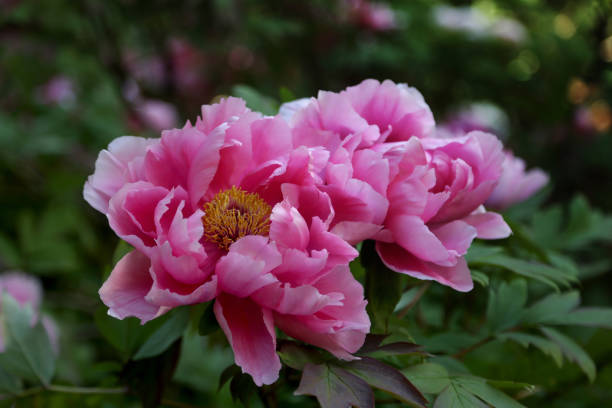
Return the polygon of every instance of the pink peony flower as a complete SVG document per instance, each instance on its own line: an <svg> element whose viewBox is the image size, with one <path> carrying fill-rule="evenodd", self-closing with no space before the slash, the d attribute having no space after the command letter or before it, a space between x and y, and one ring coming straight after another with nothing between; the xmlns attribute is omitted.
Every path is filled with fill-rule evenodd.
<svg viewBox="0 0 612 408"><path fill-rule="evenodd" d="M109 314L118 318L134 316L146 322L177 306L205 302L215 298L215 314L235 353L236 363L260 385L275 382L281 363L275 352L275 325L294 337L325 348L341 358L349 358L361 345L369 328L362 288L350 273L347 263L358 255L354 248L328 230L334 215L330 197L315 187L320 170L329 156L322 148L294 147L290 129L281 118L264 118L246 108L243 100L230 98L202 108L202 117L193 125L162 132L162 139L120 138L99 154L95 171L84 187L84 198L95 208L107 215L111 229L136 249L120 260L100 290L101 299L109 308Z"/></svg>
<svg viewBox="0 0 612 408"><path fill-rule="evenodd" d="M158 100L144 100L137 103L135 109L139 118L145 126L155 131L162 131L162 130L174 127L178 122L178 114L176 108L169 103Z"/></svg>
<svg viewBox="0 0 612 408"><path fill-rule="evenodd" d="M397 28L397 21L395 13L388 5L380 2L372 2L365 0L350 0L346 2L349 9L349 14L355 23L369 29L376 31L385 31Z"/></svg>
<svg viewBox="0 0 612 408"><path fill-rule="evenodd" d="M31 326L36 325L39 320L46 330L53 348L57 353L58 347L58 331L57 327L52 319L46 316L40 316L40 308L42 297L42 289L39 281L32 277L22 273L16 272L9 272L4 274L0 275L0 353L4 351L5 347L5 343L3 334L1 305L3 295L7 294L17 301L18 304L23 307L29 306L33 313L32 315Z"/></svg>
<svg viewBox="0 0 612 408"><path fill-rule="evenodd" d="M481 102L479 103L472 103L464 106L452 113L442 125L438 126L436 132L439 137L447 137L462 136L466 133L476 130L492 133L503 139L508 136L509 120L505 112L495 105L490 103Z"/></svg>
<svg viewBox="0 0 612 408"><path fill-rule="evenodd" d="M330 159L320 175L319 188L330 196L336 213L330 230L353 244L365 239L376 239L378 252L385 264L393 270L423 279L431 279L465 292L472 288L472 280L463 256L475 237L489 239L505 237L511 232L500 215L486 212L481 206L493 189L500 175L503 157L501 144L495 136L476 131L463 138L453 139L434 138L435 124L430 110L417 90L388 81L367 80L340 93L320 92L317 99L296 101L281 107L280 115L293 126L294 143L310 146L323 145L330 153Z"/></svg>
<svg viewBox="0 0 612 408"><path fill-rule="evenodd" d="M515 157L511 151L506 151L502 167L502 173L497 186L486 201L486 206L499 210L504 210L509 207L525 200L534 194L548 183L549 179L548 175L538 168L527 171L525 163L521 158Z"/></svg>
<svg viewBox="0 0 612 408"><path fill-rule="evenodd" d="M61 76L55 76L46 83L37 89L38 96L41 102L48 105L70 105L74 103L76 99L76 95L73 82L69 77Z"/></svg>

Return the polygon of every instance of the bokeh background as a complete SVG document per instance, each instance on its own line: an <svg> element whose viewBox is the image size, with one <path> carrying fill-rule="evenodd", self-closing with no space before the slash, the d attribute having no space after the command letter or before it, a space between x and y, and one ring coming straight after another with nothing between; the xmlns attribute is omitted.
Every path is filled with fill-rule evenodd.
<svg viewBox="0 0 612 408"><path fill-rule="evenodd" d="M58 378L76 384L103 384L121 368L115 349L109 346L100 329L105 311L95 293L113 265L118 241L103 218L82 200L82 184L92 171L97 153L116 137L127 134L157 137L161 129L178 126L197 117L201 105L230 94L244 97L253 108L273 115L283 101L315 95L319 89L338 91L369 77L407 83L421 91L440 123L473 102L496 104L506 115L494 121L505 144L532 167L540 167L551 175L551 185L538 199L548 205L567 202L579 193L602 212L612 212L612 8L610 0L489 0L444 2L425 0L375 2L344 0L283 1L279 0L188 0L179 2L160 0L0 0L0 271L19 270L41 277L45 288L44 308L58 320L62 335ZM473 363L482 376L504 376L535 383L548 383L552 392L524 400L528 406L595 407L612 400L612 350L596 343L588 350L595 353L600 374L592 386L577 370L560 372L553 363L536 372L518 364L505 369L503 360L487 365L485 356ZM177 373L168 392L185 400L208 401L208 406L232 406L227 386L217 394L218 375L232 360L231 352L210 340L205 350L196 337L184 341ZM610 253L599 257L591 278L583 281L584 304L611 304ZM90 406L103 406L105 398L93 395L81 401ZM54 406L68 406L69 397L57 395ZM612 249L609 244L597 253L601 255ZM557 216L563 223L564 205Z"/></svg>

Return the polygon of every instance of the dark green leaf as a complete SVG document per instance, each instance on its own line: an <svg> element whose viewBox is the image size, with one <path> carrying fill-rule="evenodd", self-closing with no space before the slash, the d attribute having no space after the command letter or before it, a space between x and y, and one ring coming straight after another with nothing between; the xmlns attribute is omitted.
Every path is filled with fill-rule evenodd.
<svg viewBox="0 0 612 408"><path fill-rule="evenodd" d="M502 282L497 289L491 289L487 309L487 323L491 333L496 333L500 331L511 327L515 325L521 320L523 312L523 308L527 300L527 286L525 280L521 279L516 279L509 283Z"/></svg>
<svg viewBox="0 0 612 408"><path fill-rule="evenodd" d="M580 296L578 291L572 291L565 293L554 293L542 299L531 306L526 310L523 319L524 322L532 324L541 323L548 323L557 319L561 316L567 315L572 310L577 307L580 301Z"/></svg>
<svg viewBox="0 0 612 408"><path fill-rule="evenodd" d="M367 357L362 357L361 359L352 361L343 365L344 368L366 381L371 386L380 389L389 393L400 400L412 406L419 407L424 407L427 401L418 389L398 370L373 358Z"/></svg>
<svg viewBox="0 0 612 408"><path fill-rule="evenodd" d="M277 101L272 98L264 95L252 87L245 85L237 85L232 88L232 94L245 100L248 106L251 110L258 111L267 115L277 115L279 106Z"/></svg>
<svg viewBox="0 0 612 408"><path fill-rule="evenodd" d="M591 382L594 381L596 374L596 367L593 361L587 353L576 343L572 339L561 333L551 328L543 327L540 329L546 336L560 347L564 355L571 361L576 362L587 376Z"/></svg>
<svg viewBox="0 0 612 408"><path fill-rule="evenodd" d="M366 271L366 282L365 286L366 296L368 300L368 309L371 317L374 331L375 330L387 333L388 328L388 321L390 316L393 312L402 294L403 287L400 274L390 270L383 264L375 250L375 245L374 241L364 241L360 256L361 262Z"/></svg>
<svg viewBox="0 0 612 408"><path fill-rule="evenodd" d="M511 332L497 335L499 336L496 337L503 341L510 340L514 341L526 348L532 345L551 357L552 357L556 364L561 368L563 361L561 348L556 343L541 337L525 333Z"/></svg>
<svg viewBox="0 0 612 408"><path fill-rule="evenodd" d="M199 321L198 326L198 333L203 336L211 334L217 331L220 327L216 319L214 312L214 305L211 301L204 311Z"/></svg>
<svg viewBox="0 0 612 408"><path fill-rule="evenodd" d="M475 395L495 408L523 408L525 407L504 393L490 386L485 379L474 377L456 377L453 381L461 387Z"/></svg>
<svg viewBox="0 0 612 408"><path fill-rule="evenodd" d="M322 408L347 408L353 406L360 408L374 408L374 395L372 390L366 382L360 378L339 367L327 364L319 365L307 364L304 369L298 389L295 391L295 395L312 395L316 397Z"/></svg>
<svg viewBox="0 0 612 408"><path fill-rule="evenodd" d="M0 366L8 373L18 377L38 382L42 384L48 384L54 374L56 357L49 340L47 333L42 324L38 323L32 327L30 323L33 319L32 312L29 306L23 307L6 292L2 297L2 312L4 323L4 332L5 350L0 355Z"/></svg>
<svg viewBox="0 0 612 408"><path fill-rule="evenodd" d="M433 408L488 408L488 406L474 395L459 385L451 382L441 394L435 400Z"/></svg>
<svg viewBox="0 0 612 408"><path fill-rule="evenodd" d="M607 328L612 328L612 308L594 307L586 307L584 308L579 308L568 313L559 315L550 321L551 324L587 326Z"/></svg>
<svg viewBox="0 0 612 408"><path fill-rule="evenodd" d="M133 357L134 360L138 360L155 356L163 352L177 339L182 336L189 322L189 307L183 307L173 311L170 317L158 328L152 333L138 350Z"/></svg>
<svg viewBox="0 0 612 408"><path fill-rule="evenodd" d="M283 341L280 345L278 353L283 363L296 370L303 370L305 365L309 363L316 364L322 363L325 360L319 351L311 347L303 346L291 341Z"/></svg>
<svg viewBox="0 0 612 408"><path fill-rule="evenodd" d="M6 394L4 393L15 394L22 390L21 384L18 378L11 374L6 371L0 365L0 394Z"/></svg>
<svg viewBox="0 0 612 408"><path fill-rule="evenodd" d="M403 372L410 381L420 390L425 393L438 394L449 385L450 381L448 372L446 368L438 364L432 363L426 363L422 364L411 366L403 370Z"/></svg>
<svg viewBox="0 0 612 408"><path fill-rule="evenodd" d="M232 364L224 369L220 376L219 381L218 389L221 389L229 380L238 375L241 373L241 368L235 364Z"/></svg>

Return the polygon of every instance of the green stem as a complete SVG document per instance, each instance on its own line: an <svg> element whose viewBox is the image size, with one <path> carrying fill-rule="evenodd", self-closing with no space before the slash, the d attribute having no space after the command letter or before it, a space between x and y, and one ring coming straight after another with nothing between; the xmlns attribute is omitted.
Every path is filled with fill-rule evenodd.
<svg viewBox="0 0 612 408"><path fill-rule="evenodd" d="M410 303L403 308L399 311L398 312L398 318L402 318L412 309L425 293L430 286L431 286L431 282L426 282L426 283L420 286L419 289Z"/></svg>

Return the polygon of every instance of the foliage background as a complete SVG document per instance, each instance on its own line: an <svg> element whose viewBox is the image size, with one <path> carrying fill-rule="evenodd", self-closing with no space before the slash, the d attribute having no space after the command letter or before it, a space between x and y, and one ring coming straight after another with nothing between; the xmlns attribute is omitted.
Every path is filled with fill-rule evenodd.
<svg viewBox="0 0 612 408"><path fill-rule="evenodd" d="M53 383L87 387L115 387L128 382L135 391L165 384L163 403L226 407L233 405L228 384L218 392L219 375L232 361L232 355L219 331L203 338L190 328L182 343L154 361L128 362L154 327L140 328L136 322L118 323L107 317L96 292L123 250L102 216L87 206L80 195L86 176L91 173L97 152L120 134L158 135L140 112L142 99L165 101L176 107L181 122L196 118L199 106L227 93L245 97L253 108L274 114L280 102L316 94L318 89L339 90L369 77L405 82L421 90L439 122L462 103L485 100L497 104L509 115L510 131L505 143L532 166L542 167L552 176L549 190L506 215L522 231L500 246L506 255L569 267L580 281L557 282L565 294L570 287L580 291L583 306L612 306L610 218L603 215L612 211L612 17L610 1L497 0L453 1L454 5L472 6L491 17L511 17L523 23L527 38L520 43L437 27L432 10L442 2L423 0L389 1L399 24L395 29L378 31L357 24L340 1L223 0L153 1L0 0L0 271L19 270L39 276L45 287L44 309L56 319L61 331L61 347ZM612 398L612 319L595 324L606 328L572 327L560 329L591 354L598 374L592 383L576 364L558 365L541 351L497 338L499 333L518 324L526 305L497 305L504 317L495 316L495 299L528 295L528 305L552 292L528 275L528 282L516 280L510 266L490 261L491 247L477 247L469 259L483 284L466 296L434 284L401 319L392 318L393 329L439 355L441 365L490 379L523 382L538 386L507 391L527 406L600 407ZM138 392L127 395L85 395L46 391L19 400L17 406L138 406ZM288 384L277 390L278 405L312 406L315 400L293 396L297 372L286 372ZM54 102L44 98L45 87L55 77L69 80L72 96ZM155 375L163 367L173 366L173 352L181 354L173 380ZM403 299L405 305L419 292L418 282L401 281L412 289ZM589 127L579 121L581 112L590 112ZM193 322L206 311L190 311ZM135 86L141 91L138 98L132 97Z"/></svg>

